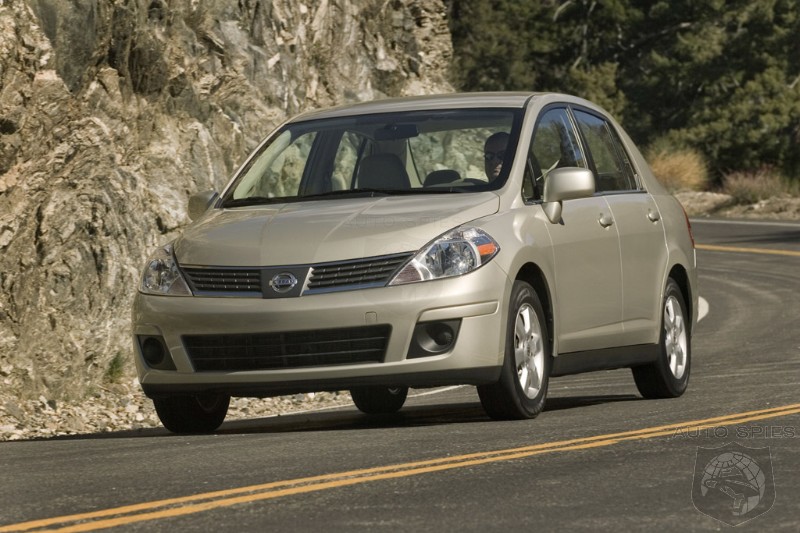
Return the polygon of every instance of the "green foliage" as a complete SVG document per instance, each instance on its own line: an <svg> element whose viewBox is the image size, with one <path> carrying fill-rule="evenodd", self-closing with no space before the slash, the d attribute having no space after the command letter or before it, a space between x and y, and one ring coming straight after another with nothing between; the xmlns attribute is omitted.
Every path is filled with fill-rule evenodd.
<svg viewBox="0 0 800 533"><path fill-rule="evenodd" d="M675 0L671 1L635 0L450 0L450 9L454 51L454 81L463 90L552 90L577 94L597 102L619 118L634 138L644 146L658 139L668 139L671 144L701 151L718 179L730 170L753 171L767 164L798 180L800 174L800 0Z"/></svg>
<svg viewBox="0 0 800 533"><path fill-rule="evenodd" d="M486 91L507 90L530 90L536 83L536 72L529 63L533 45L530 22L534 13L530 8L532 3L501 0L476 0L451 3L452 32L454 43L460 43L454 62L454 77L457 84L470 90Z"/></svg>
<svg viewBox="0 0 800 533"><path fill-rule="evenodd" d="M105 374L105 377L108 382L115 383L119 381L124 376L125 364L125 357L121 353L117 352L111 360Z"/></svg>
<svg viewBox="0 0 800 533"><path fill-rule="evenodd" d="M606 62L598 65L585 68L574 67L569 70L568 77L572 92L592 101L604 108L614 115L619 117L623 115L626 107L627 101L626 95L620 90L616 83L618 64Z"/></svg>

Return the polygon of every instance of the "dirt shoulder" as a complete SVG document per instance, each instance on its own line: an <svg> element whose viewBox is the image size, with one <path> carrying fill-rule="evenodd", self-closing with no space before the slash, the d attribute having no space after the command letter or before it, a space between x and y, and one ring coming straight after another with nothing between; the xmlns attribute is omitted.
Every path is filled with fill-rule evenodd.
<svg viewBox="0 0 800 533"><path fill-rule="evenodd" d="M694 217L708 216L738 218L746 218L772 220L800 220L800 198L785 196L766 199L753 204L737 204L733 197L725 194L709 192L680 192L675 195L682 204L688 215Z"/></svg>

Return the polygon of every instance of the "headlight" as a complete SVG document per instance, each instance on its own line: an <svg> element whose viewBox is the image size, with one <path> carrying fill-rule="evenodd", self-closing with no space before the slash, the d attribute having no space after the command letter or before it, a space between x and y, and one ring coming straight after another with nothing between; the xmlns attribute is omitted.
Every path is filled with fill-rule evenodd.
<svg viewBox="0 0 800 533"><path fill-rule="evenodd" d="M412 260L390 281L389 285L397 285L457 276L463 275L479 268L488 262L499 252L500 248L494 239L481 229L475 228L457 228L441 236L420 250Z"/></svg>
<svg viewBox="0 0 800 533"><path fill-rule="evenodd" d="M174 256L172 243L160 248L148 258L141 282L140 291L147 294L181 296L191 296L192 294L187 284L180 273Z"/></svg>

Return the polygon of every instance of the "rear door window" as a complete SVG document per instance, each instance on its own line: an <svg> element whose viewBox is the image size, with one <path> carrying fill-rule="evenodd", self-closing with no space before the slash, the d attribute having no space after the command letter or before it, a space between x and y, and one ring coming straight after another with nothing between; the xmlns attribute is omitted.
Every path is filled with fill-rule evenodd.
<svg viewBox="0 0 800 533"><path fill-rule="evenodd" d="M630 160L612 126L605 120L595 115L578 110L574 110L574 114L581 133L586 143L597 173L596 178L596 187L598 192L628 191L637 189L636 182Z"/></svg>

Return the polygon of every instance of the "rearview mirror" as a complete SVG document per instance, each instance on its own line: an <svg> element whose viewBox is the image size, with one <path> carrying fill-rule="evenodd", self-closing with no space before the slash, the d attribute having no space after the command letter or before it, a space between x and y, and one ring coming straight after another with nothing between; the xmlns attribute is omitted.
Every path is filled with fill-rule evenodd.
<svg viewBox="0 0 800 533"><path fill-rule="evenodd" d="M565 167L552 170L546 174L543 196L543 207L548 218L553 223L557 223L561 220L562 206L562 201L566 200L590 197L595 193L595 182L593 172L587 169L575 167Z"/></svg>
<svg viewBox="0 0 800 533"><path fill-rule="evenodd" d="M416 124L387 124L386 126L375 131L374 137L377 141L402 140L418 136L419 132Z"/></svg>
<svg viewBox="0 0 800 533"><path fill-rule="evenodd" d="M217 191L212 190L192 194L189 199L188 210L189 217L191 220L195 220L204 214L210 205L215 202L218 197Z"/></svg>

